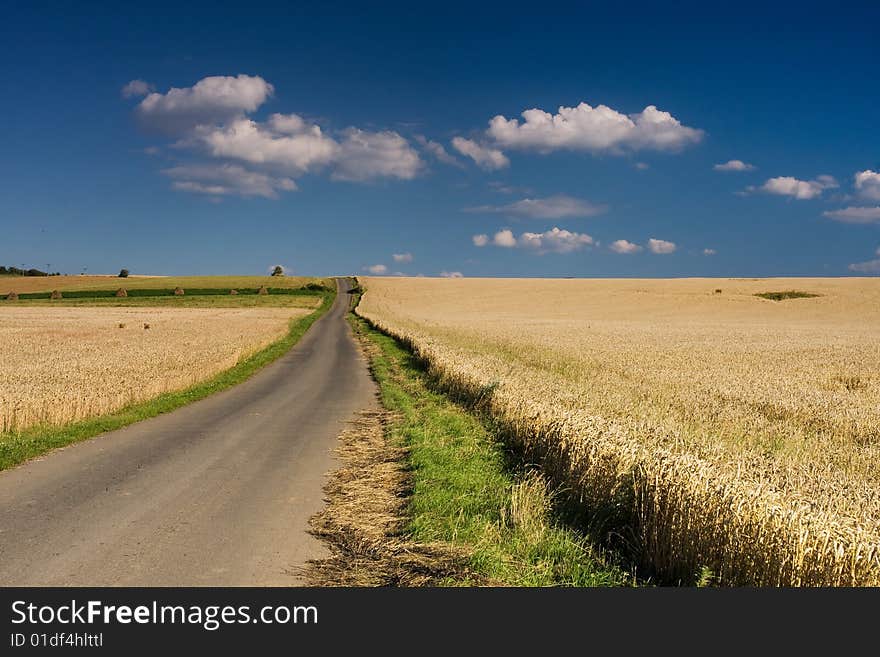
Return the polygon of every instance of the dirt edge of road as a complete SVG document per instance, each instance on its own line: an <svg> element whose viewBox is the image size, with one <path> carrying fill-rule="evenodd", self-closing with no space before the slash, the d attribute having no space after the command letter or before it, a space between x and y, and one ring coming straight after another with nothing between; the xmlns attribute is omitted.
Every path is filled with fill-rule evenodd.
<svg viewBox="0 0 880 657"><path fill-rule="evenodd" d="M330 474L325 487L326 507L310 519L311 533L325 542L331 552L330 557L308 561L301 574L310 586L433 586L447 581L474 580L475 576L468 567L469 552L444 543L428 544L414 542L407 537L407 510L411 489L411 478L407 471L407 449L389 441L387 428L393 414L381 408L361 411L340 435L336 454L342 466ZM373 345L358 337L357 341L369 363Z"/></svg>

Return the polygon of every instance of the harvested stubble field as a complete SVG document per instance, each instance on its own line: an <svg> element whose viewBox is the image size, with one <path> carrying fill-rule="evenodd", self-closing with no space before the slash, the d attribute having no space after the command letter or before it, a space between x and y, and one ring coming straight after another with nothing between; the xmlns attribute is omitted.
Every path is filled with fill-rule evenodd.
<svg viewBox="0 0 880 657"><path fill-rule="evenodd" d="M147 400L163 393L183 389L234 366L237 362L287 334L290 320L307 315L314 308L187 308L23 307L18 305L0 308L0 432L19 431L35 425L59 425L115 411L131 403Z"/></svg>
<svg viewBox="0 0 880 657"><path fill-rule="evenodd" d="M21 293L42 292L58 289L62 291L67 290L115 289L122 287L129 289L170 288L180 287L184 289L215 288L258 288L263 285L280 288L300 288L316 279L307 277L287 276L193 276L175 277L153 276L131 276L124 278L106 275L68 275L44 277L0 276L0 295L4 296L11 292ZM317 279L329 287L333 287L333 283L327 279Z"/></svg>
<svg viewBox="0 0 880 657"><path fill-rule="evenodd" d="M689 582L708 569L718 584L791 585L880 585L880 342L880 279L781 279L577 280L403 279L367 278L358 313L409 344L427 362L445 390L481 402L525 453L543 462L548 473L579 503L595 525L622 536L636 558L664 580ZM769 301L756 293L800 290L819 296Z"/></svg>

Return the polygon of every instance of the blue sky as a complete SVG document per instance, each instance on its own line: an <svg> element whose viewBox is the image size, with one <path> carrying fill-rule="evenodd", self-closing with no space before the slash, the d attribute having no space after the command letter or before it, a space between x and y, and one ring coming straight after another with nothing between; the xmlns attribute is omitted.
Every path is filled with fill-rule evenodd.
<svg viewBox="0 0 880 657"><path fill-rule="evenodd" d="M37 266L74 274L81 271L183 274L260 273L279 262L300 275L374 272L471 276L683 276L868 275L880 273L880 85L878 79L880 9L867 4L745 3L708 10L700 4L554 4L543 6L444 3L441 9L332 3L225 4L146 3L137 9L69 3L16 3L0 27L4 135L0 164L0 264Z"/></svg>

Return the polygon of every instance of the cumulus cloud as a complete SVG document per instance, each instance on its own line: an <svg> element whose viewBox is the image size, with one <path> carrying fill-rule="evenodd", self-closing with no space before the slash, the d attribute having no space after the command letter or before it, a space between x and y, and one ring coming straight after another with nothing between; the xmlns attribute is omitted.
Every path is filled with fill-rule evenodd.
<svg viewBox="0 0 880 657"><path fill-rule="evenodd" d="M880 274L880 259L874 259L866 262L854 263L849 265L849 270L854 272L866 274ZM878 249L878 255L880 255L880 249Z"/></svg>
<svg viewBox="0 0 880 657"><path fill-rule="evenodd" d="M648 241L648 249L655 254L671 254L677 249L677 245L672 242L660 239L650 238Z"/></svg>
<svg viewBox="0 0 880 657"><path fill-rule="evenodd" d="M392 255L393 261L400 263L410 263L413 261L413 257L411 253L407 252L398 254L396 253Z"/></svg>
<svg viewBox="0 0 880 657"><path fill-rule="evenodd" d="M440 272L440 276L446 278L463 278L464 276L462 272L456 271L444 271L446 270Z"/></svg>
<svg viewBox="0 0 880 657"><path fill-rule="evenodd" d="M604 105L593 107L583 102L575 107L560 107L555 115L540 109L530 109L522 112L522 122L499 115L490 120L487 133L500 147L533 150L544 153L561 149L611 153L615 154L642 149L676 151L690 144L700 142L704 131L685 126L670 114L650 105L641 112L629 115L624 114Z"/></svg>
<svg viewBox="0 0 880 657"><path fill-rule="evenodd" d="M823 215L836 221L854 224L863 224L880 223L880 206L870 207L855 207L852 206L842 209L824 212Z"/></svg>
<svg viewBox="0 0 880 657"><path fill-rule="evenodd" d="M228 164L232 162L243 164L255 175L279 182L272 187L285 190L293 184L291 179L326 169L334 180L367 181L383 177L407 180L419 174L424 166L419 154L405 138L393 131L368 131L353 127L331 134L326 134L318 124L294 113L274 113L264 121L257 121L246 116L261 106L274 92L273 86L258 76L209 76L186 88L173 88L166 93L150 93L138 104L136 112L145 124L178 137L176 148L193 150ZM181 180L176 187L200 193L236 193L217 181Z"/></svg>
<svg viewBox="0 0 880 657"><path fill-rule="evenodd" d="M624 239L620 239L611 243L609 247L611 250L619 254L632 254L637 253L643 250L643 247Z"/></svg>
<svg viewBox="0 0 880 657"><path fill-rule="evenodd" d="M644 162L636 162L634 166L638 170L646 170L650 168L650 165Z"/></svg>
<svg viewBox="0 0 880 657"><path fill-rule="evenodd" d="M606 211L606 206L593 204L585 200L563 195L556 195L544 198L526 198L509 204L498 206L481 206L465 209L469 212L484 213L498 213L535 219L558 219L595 216Z"/></svg>
<svg viewBox="0 0 880 657"><path fill-rule="evenodd" d="M414 138L424 149L436 159L442 163L453 166L459 167L463 166L462 162L448 152L442 144L428 139L423 136L419 135Z"/></svg>
<svg viewBox="0 0 880 657"><path fill-rule="evenodd" d="M520 235L517 242L521 247L531 249L541 253L549 252L564 253L575 251L594 244L593 238L585 233L572 232L554 227L553 229L540 233L525 232Z"/></svg>
<svg viewBox="0 0 880 657"><path fill-rule="evenodd" d="M517 241L512 231L508 229L504 229L495 233L492 239L492 244L499 247L508 248L512 248L517 246Z"/></svg>
<svg viewBox="0 0 880 657"><path fill-rule="evenodd" d="M370 265L363 268L367 272L374 275L385 275L388 271L388 267L383 264L373 264L375 265Z"/></svg>
<svg viewBox="0 0 880 657"><path fill-rule="evenodd" d="M397 133L392 131L370 132L350 127L344 133L333 175L333 179L351 181L363 181L381 177L391 177L408 180L414 178L420 170L423 164L418 154L411 146L408 141Z"/></svg>
<svg viewBox="0 0 880 657"><path fill-rule="evenodd" d="M490 171L500 169L509 166L509 160L500 150L481 145L472 140L460 137L455 137L452 141L453 147L460 153L472 159L477 165L486 170Z"/></svg>
<svg viewBox="0 0 880 657"><path fill-rule="evenodd" d="M711 256L716 255L717 251L715 249L709 248L704 248L701 253L705 256Z"/></svg>
<svg viewBox="0 0 880 657"><path fill-rule="evenodd" d="M417 175L422 165L422 161L406 139L391 131L371 132L351 127L343 132L343 140L339 142L323 133L320 126L306 121L294 114L285 115L275 114L263 125L247 118L236 119L227 125L200 131L198 137L213 157L240 159L250 163L277 167L292 175L302 175L329 165L333 167L332 177L337 180L363 181L379 177L394 177L409 180Z"/></svg>
<svg viewBox="0 0 880 657"><path fill-rule="evenodd" d="M146 96L148 94L154 91L154 86L143 80L139 79L135 79L130 81L122 87L121 92L122 97L127 99L130 98Z"/></svg>
<svg viewBox="0 0 880 657"><path fill-rule="evenodd" d="M293 175L300 175L328 164L340 156L340 146L335 140L324 135L319 126L307 123L296 115L284 115L274 114L267 124L262 125L250 119L242 118L231 121L228 125L200 131L198 138L213 157L241 160L253 164L268 165L282 169Z"/></svg>
<svg viewBox="0 0 880 657"><path fill-rule="evenodd" d="M174 167L162 170L163 174L173 179L172 187L177 190L216 196L233 195L247 197L277 198L280 191L293 191L297 189L295 182L289 178L271 176L267 174L248 170L238 165L224 164L222 165L187 165Z"/></svg>
<svg viewBox="0 0 880 657"><path fill-rule="evenodd" d="M855 173L855 187L861 197L868 199L873 200L880 200L880 173L868 170Z"/></svg>
<svg viewBox="0 0 880 657"><path fill-rule="evenodd" d="M746 191L759 191L771 194L787 196L800 200L807 200L819 197L825 190L839 187L837 181L830 175L819 175L814 180L806 181L788 176L769 178L760 188L750 187Z"/></svg>
<svg viewBox="0 0 880 657"><path fill-rule="evenodd" d="M733 159L724 163L714 164L713 169L717 171L728 172L737 172L750 171L756 168L754 165L746 163L740 160Z"/></svg>
<svg viewBox="0 0 880 657"><path fill-rule="evenodd" d="M596 244L590 235L569 231L555 227L542 233L524 232L517 237L510 229L504 229L496 232L491 239L486 235L476 235L471 238L476 246L485 246L490 243L495 246L505 248L519 248L532 251L542 255L548 253L569 253Z"/></svg>
<svg viewBox="0 0 880 657"><path fill-rule="evenodd" d="M137 114L146 126L166 132L174 133L197 126L218 123L255 111L275 92L273 86L259 76L242 75L234 76L213 76L204 78L191 87L172 88L164 94L155 92L149 94L137 105Z"/></svg>

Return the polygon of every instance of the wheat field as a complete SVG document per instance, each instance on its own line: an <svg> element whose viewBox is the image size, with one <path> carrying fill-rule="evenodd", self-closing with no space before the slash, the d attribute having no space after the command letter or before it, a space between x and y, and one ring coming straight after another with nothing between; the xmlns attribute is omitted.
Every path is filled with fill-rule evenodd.
<svg viewBox="0 0 880 657"><path fill-rule="evenodd" d="M38 424L58 425L115 411L133 402L144 401L163 393L183 389L232 367L239 361L286 334L290 320L314 311L310 308L196 308L188 309L76 307L33 307L11 306L0 309L0 432L15 432Z"/></svg>
<svg viewBox="0 0 880 657"><path fill-rule="evenodd" d="M880 279L764 279L588 280L419 279L366 278L358 314L406 342L427 361L445 389L481 401L524 452L542 460L545 468L588 512L617 532L625 527L643 565L669 581L689 581L706 568L719 584L774 585L880 585ZM772 301L754 295L791 289L819 296Z"/></svg>

